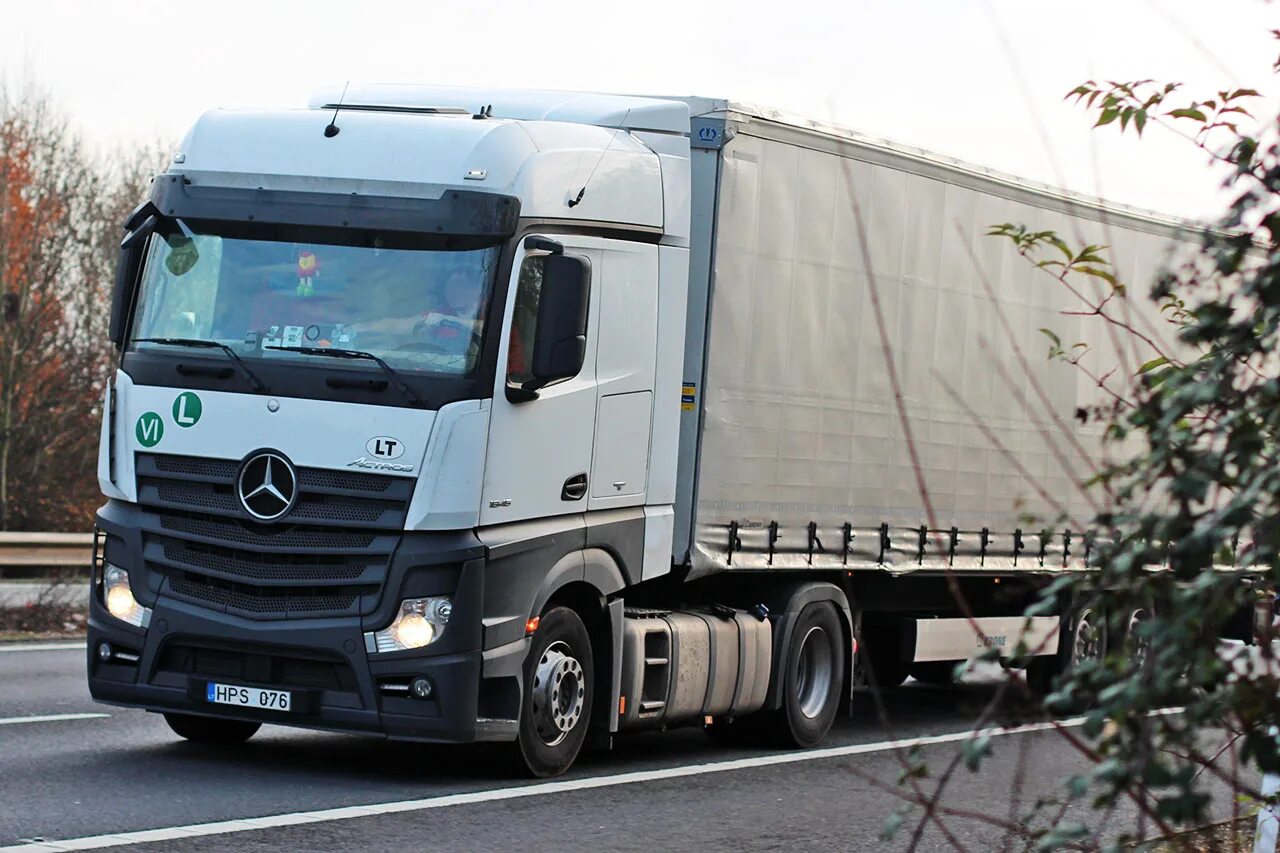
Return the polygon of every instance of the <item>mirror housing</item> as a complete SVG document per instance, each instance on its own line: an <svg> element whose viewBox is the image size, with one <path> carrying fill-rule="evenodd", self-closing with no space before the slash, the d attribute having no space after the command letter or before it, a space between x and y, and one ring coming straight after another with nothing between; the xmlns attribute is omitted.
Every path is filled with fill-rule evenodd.
<svg viewBox="0 0 1280 853"><path fill-rule="evenodd" d="M523 384L523 391L535 391L550 384L575 377L581 369L585 358L588 309L590 301L590 264L586 257L558 254L553 254L546 257L539 303L535 338L531 361L532 380Z"/></svg>
<svg viewBox="0 0 1280 853"><path fill-rule="evenodd" d="M130 216L125 225L126 234L121 243L111 301L109 324L109 337L118 351L122 350L128 331L128 313L133 302L144 251L149 237L156 230L158 223L157 212L152 204L148 202L136 209Z"/></svg>

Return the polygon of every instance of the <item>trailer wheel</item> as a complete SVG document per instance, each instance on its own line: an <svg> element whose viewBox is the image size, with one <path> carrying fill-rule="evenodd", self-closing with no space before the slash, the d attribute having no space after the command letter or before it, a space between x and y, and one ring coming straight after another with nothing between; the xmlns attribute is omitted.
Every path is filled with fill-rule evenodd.
<svg viewBox="0 0 1280 853"><path fill-rule="evenodd" d="M175 713L164 713L164 718L170 729L183 738L193 742L206 744L231 745L245 742L259 730L261 724L256 722L222 719Z"/></svg>
<svg viewBox="0 0 1280 853"><path fill-rule="evenodd" d="M1025 674L1030 691L1038 695L1048 695L1052 690L1055 679L1061 673L1073 669L1085 660L1099 660L1106 655L1108 647L1107 625L1104 613L1094 608L1087 607L1070 616L1062 618L1060 632L1061 638L1057 654L1037 656L1028 663Z"/></svg>
<svg viewBox="0 0 1280 853"><path fill-rule="evenodd" d="M1146 607L1139 607L1131 611L1125 626L1124 646L1126 654L1133 662L1135 670L1141 670L1145 665L1146 659L1150 651L1150 639L1139 636L1139 630L1144 623L1150 620L1152 614L1150 609Z"/></svg>
<svg viewBox="0 0 1280 853"><path fill-rule="evenodd" d="M844 685L845 661L845 642L839 614L832 604L824 601L810 604L801 611L793 630L782 673L782 704L778 710L765 717L774 739L784 746L806 748L814 746L826 736L835 718Z"/></svg>
<svg viewBox="0 0 1280 853"><path fill-rule="evenodd" d="M591 716L593 685L593 655L587 630L582 620L572 609L556 607L542 615L524 664L524 693L520 717L518 744L525 768L536 777L548 777L562 774L573 764L584 742Z"/></svg>
<svg viewBox="0 0 1280 853"><path fill-rule="evenodd" d="M1087 660L1100 660L1107 653L1107 624L1103 613L1093 608L1084 608L1074 617L1071 634L1071 646L1066 664L1070 669Z"/></svg>

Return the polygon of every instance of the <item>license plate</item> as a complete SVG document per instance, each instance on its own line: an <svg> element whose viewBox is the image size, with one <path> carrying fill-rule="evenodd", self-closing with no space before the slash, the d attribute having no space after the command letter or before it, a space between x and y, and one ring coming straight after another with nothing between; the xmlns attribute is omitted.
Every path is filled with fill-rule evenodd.
<svg viewBox="0 0 1280 853"><path fill-rule="evenodd" d="M206 690L207 702L235 706L289 712L292 705L290 692L208 682Z"/></svg>

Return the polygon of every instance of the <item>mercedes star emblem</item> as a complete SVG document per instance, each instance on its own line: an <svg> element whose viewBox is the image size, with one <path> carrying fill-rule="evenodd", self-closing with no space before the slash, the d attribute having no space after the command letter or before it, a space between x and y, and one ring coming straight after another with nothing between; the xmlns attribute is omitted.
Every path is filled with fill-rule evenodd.
<svg viewBox="0 0 1280 853"><path fill-rule="evenodd" d="M242 467L237 482L237 491L240 502L245 511L258 520L271 521L282 517L293 507L297 494L297 480L296 473L291 463L281 455L271 452L260 452L249 457Z"/></svg>

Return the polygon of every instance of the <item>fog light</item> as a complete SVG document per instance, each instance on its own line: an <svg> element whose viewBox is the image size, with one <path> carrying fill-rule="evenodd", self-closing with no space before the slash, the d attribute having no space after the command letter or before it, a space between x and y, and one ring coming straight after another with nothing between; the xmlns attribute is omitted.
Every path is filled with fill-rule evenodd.
<svg viewBox="0 0 1280 853"><path fill-rule="evenodd" d="M365 635L367 648L372 652L388 652L415 649L425 647L439 638L446 628L451 612L451 602L446 596L404 600L394 621L384 630Z"/></svg>
<svg viewBox="0 0 1280 853"><path fill-rule="evenodd" d="M111 646L108 642L103 642L98 645L97 653L99 660L105 663L110 661L113 655L113 651Z"/></svg>
<svg viewBox="0 0 1280 853"><path fill-rule="evenodd" d="M414 679L410 684L410 691L414 698L426 700L433 694L433 688L431 683L426 677L419 677Z"/></svg>
<svg viewBox="0 0 1280 853"><path fill-rule="evenodd" d="M150 622L151 610L138 604L131 590L128 573L124 570L111 564L107 564L104 575L103 584L104 603L109 613L114 617L128 624L138 627L146 628Z"/></svg>

